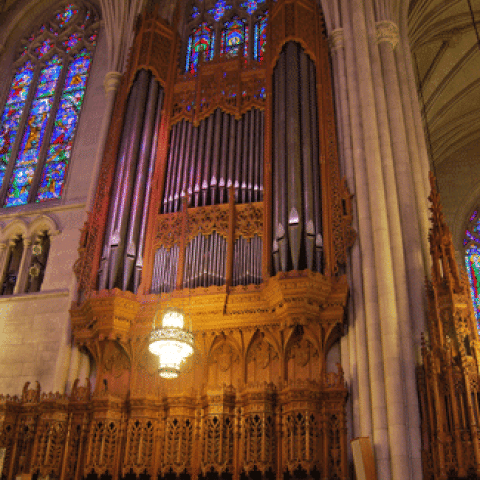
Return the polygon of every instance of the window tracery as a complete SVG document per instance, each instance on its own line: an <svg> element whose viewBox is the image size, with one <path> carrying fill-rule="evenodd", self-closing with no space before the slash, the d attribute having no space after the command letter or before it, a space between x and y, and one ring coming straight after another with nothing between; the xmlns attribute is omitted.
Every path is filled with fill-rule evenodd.
<svg viewBox="0 0 480 480"><path fill-rule="evenodd" d="M98 17L92 9L70 3L59 11L24 41L18 58L15 63L16 69L0 120L0 200L5 207L61 198L65 182L78 120L82 105L97 36Z"/></svg>
<svg viewBox="0 0 480 480"><path fill-rule="evenodd" d="M247 0L242 3L232 0L219 0L214 4L201 0L195 0L191 8L190 20L188 26L189 34L186 49L185 71L192 74L196 72L200 59L204 61L210 61L216 56L226 55L231 56L243 55L247 61L253 60L262 62L264 58L264 51L266 42L267 8L265 0Z"/></svg>

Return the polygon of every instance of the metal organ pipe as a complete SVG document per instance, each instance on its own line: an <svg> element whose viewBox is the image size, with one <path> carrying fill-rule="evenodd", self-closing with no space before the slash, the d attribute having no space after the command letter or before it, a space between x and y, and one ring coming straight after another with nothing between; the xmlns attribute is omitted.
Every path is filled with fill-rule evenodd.
<svg viewBox="0 0 480 480"><path fill-rule="evenodd" d="M305 53L300 45L294 42L288 42L284 48L274 69L273 82L274 101L273 112L273 186L273 219L274 223L272 252L274 268L283 270L307 268L313 270L322 271L321 200L318 137L318 129L315 67L312 61ZM299 72L299 76L286 74L288 72Z"/></svg>
<svg viewBox="0 0 480 480"><path fill-rule="evenodd" d="M207 134L205 150L205 157L201 189L202 189L202 205L207 205L208 191L210 181L210 177L212 158L212 142L214 122L214 117L212 114L207 120Z"/></svg>
<svg viewBox="0 0 480 480"><path fill-rule="evenodd" d="M302 233L302 226L301 183L300 125L299 106L299 88L297 75L287 75L286 82L286 138L287 156L286 160L287 164L288 178L287 186L288 190L288 232L290 243L290 252L294 271L299 269L299 263ZM293 42L289 42L286 46L286 68L287 72L299 72L298 57L298 45Z"/></svg>
<svg viewBox="0 0 480 480"><path fill-rule="evenodd" d="M322 206L321 202L322 194L321 190L319 158L318 118L318 107L316 93L316 72L314 63L309 60L310 95L311 130L312 134L311 138L312 142L312 168L314 181L313 182L313 201L314 211L315 233L315 246L316 270L322 272L323 243L322 230Z"/></svg>
<svg viewBox="0 0 480 480"><path fill-rule="evenodd" d="M99 289L118 287L128 290L136 291L140 281L142 265L143 245L145 237L146 215L155 159L157 138L163 95L157 81L145 70L141 70L134 81L127 105L121 142L117 158L117 162L107 222L99 280Z"/></svg>
<svg viewBox="0 0 480 480"><path fill-rule="evenodd" d="M183 120L172 127L170 148L165 185L165 191L162 212L167 213L179 211L181 197L186 193L193 196L193 207L227 202L227 189L233 184L236 190L236 201L241 203L261 201L263 189L263 132L264 118L263 111L251 109L238 120L218 109L210 117L201 120L198 127L193 126L190 122Z"/></svg>
<svg viewBox="0 0 480 480"><path fill-rule="evenodd" d="M177 173L173 178L174 182L173 207L173 211L179 211L181 203L181 190L182 188L181 183L183 175L183 171L185 159L184 150L185 150L187 133L187 123L184 119L181 125L181 137L178 152L178 160L177 158L178 166L176 169Z"/></svg>
<svg viewBox="0 0 480 480"><path fill-rule="evenodd" d="M220 159L219 185L219 203L222 204L226 202L226 194L227 172L228 160L229 132L229 124L230 116L227 114L222 112L222 143Z"/></svg>
<svg viewBox="0 0 480 480"><path fill-rule="evenodd" d="M228 188L234 185L236 202L254 202L262 200L263 188L263 140L264 112L257 109L250 110L237 120L231 115L216 109L212 115L200 121L198 126L194 126L190 121L183 120L172 126L170 138L170 148L165 183L165 192L162 208L162 213L171 213L180 211L181 197L186 194L191 198L191 204L196 207L228 202ZM207 236L200 234L193 238L186 247L183 277L183 286L193 288L200 286L221 285L226 282L226 260L227 250L226 239L214 232ZM237 240L235 253L239 267L235 273L237 277L236 284L259 283L261 276L261 237L248 241L244 239ZM178 252L172 250L156 257L152 288L162 289L164 284L170 285L171 271L170 263ZM161 262L162 268L157 267Z"/></svg>
<svg viewBox="0 0 480 480"><path fill-rule="evenodd" d="M191 159L192 139L192 123L188 121L187 125L186 144L184 166L182 178L181 191L180 196L181 198L187 195L187 184L189 176L190 164Z"/></svg>
<svg viewBox="0 0 480 480"><path fill-rule="evenodd" d="M120 277L123 261L123 257L125 246L126 236L134 183L137 167L137 159L140 143L140 137L142 130L144 113L151 73L141 69L138 75L137 80L139 84L139 92L135 106L134 115L132 119L132 128L127 148L124 175L121 181L122 186L118 211L115 220L115 229L113 235L109 266L109 289L122 284Z"/></svg>
<svg viewBox="0 0 480 480"><path fill-rule="evenodd" d="M304 235L307 265L308 269L313 270L314 266L315 242L315 231L313 215L313 180L311 146L310 104L309 103L310 97L309 80L308 57L305 55L300 55L300 90L301 94L302 158L303 194L304 218Z"/></svg>
<svg viewBox="0 0 480 480"><path fill-rule="evenodd" d="M242 153L240 158L241 182L240 180L241 196L241 202L246 204L247 200L247 190L248 154L248 147L249 123L251 110L243 115L242 119L243 127L243 132Z"/></svg>
<svg viewBox="0 0 480 480"><path fill-rule="evenodd" d="M222 130L224 126L222 120L223 114L220 109L217 109L214 114L215 122L214 143L213 141L212 165L210 179L210 203L215 205L216 201L217 194L219 175L219 162L220 158L221 136Z"/></svg>
<svg viewBox="0 0 480 480"><path fill-rule="evenodd" d="M143 250L144 246L148 213L152 183L152 179L154 171L158 139L158 133L160 128L161 114L164 94L163 89L160 88L156 109L156 114L155 123L153 131L152 146L150 151L150 155L147 176L147 183L144 197L143 212L140 229L140 235L138 241L138 245L137 256L135 265L134 284L134 292L137 291L141 281L141 276L143 265Z"/></svg>
<svg viewBox="0 0 480 480"><path fill-rule="evenodd" d="M278 119L278 129L274 130L278 137L274 139L274 144L277 144L278 154L278 164L273 168L278 168L278 187L274 201L277 201L279 205L279 217L276 232L277 241L280 255L280 262L282 271L289 271L288 256L289 258L288 250L287 221L287 184L288 180L286 172L286 115L286 97L285 99L286 85L285 53L281 53L276 70L278 67L278 107L277 111Z"/></svg>
<svg viewBox="0 0 480 480"><path fill-rule="evenodd" d="M198 208L200 201L200 195L202 175L202 170L204 147L205 135L206 119L203 119L200 123L199 130L198 151L198 155L195 161L195 171L196 169L194 192L194 206Z"/></svg>
<svg viewBox="0 0 480 480"><path fill-rule="evenodd" d="M115 217L117 213L121 190L121 182L118 181L119 178L123 178L126 160L126 152L132 124L131 122L138 93L138 83L135 81L131 89L128 100L122 133L122 137L118 155L112 194L112 201L109 208L100 268L99 273L99 290L107 288L108 274L108 265L110 257L112 239L115 222Z"/></svg>
<svg viewBox="0 0 480 480"><path fill-rule="evenodd" d="M143 132L142 133L140 151L138 157L137 167L135 178L130 216L128 227L123 272L123 289L127 290L132 279L133 275L134 265L136 258L140 228L141 218L144 212L142 207L144 202L150 154L152 147L152 141L159 87L158 83L152 76L150 83L147 101Z"/></svg>

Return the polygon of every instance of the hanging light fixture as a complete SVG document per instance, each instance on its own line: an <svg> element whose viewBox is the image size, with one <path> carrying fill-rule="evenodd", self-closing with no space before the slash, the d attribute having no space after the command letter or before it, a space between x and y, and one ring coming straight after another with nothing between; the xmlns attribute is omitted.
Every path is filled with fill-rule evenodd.
<svg viewBox="0 0 480 480"><path fill-rule="evenodd" d="M167 306L164 310L158 310L153 319L153 326L149 340L149 349L151 353L159 357L159 373L162 378L178 378L182 364L194 351L194 338L191 332L191 318L187 317L182 309Z"/></svg>

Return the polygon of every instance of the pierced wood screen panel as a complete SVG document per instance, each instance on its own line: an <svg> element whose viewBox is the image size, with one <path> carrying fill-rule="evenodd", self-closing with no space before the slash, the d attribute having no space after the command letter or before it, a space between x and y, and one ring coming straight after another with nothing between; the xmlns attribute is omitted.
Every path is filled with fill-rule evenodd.
<svg viewBox="0 0 480 480"><path fill-rule="evenodd" d="M139 475L146 472L153 478L170 473L178 475L185 473L195 479L210 472L238 475L255 471L276 473L277 478L282 478L285 471L328 472L329 478L347 479L345 413L346 391L342 380L332 386L310 383L287 383L278 392L274 384L259 384L238 393L231 385L196 397L178 396L159 398L152 402L152 398L121 399L103 391L97 392L91 399L89 391L80 399L75 395L38 395L28 399L28 384L23 397L0 397L0 448L6 448L6 459L1 477L12 480L21 473L52 477L62 480L70 479L79 480L90 474L110 475L115 479L128 474ZM283 451L281 465L277 460Z"/></svg>
<svg viewBox="0 0 480 480"><path fill-rule="evenodd" d="M263 206L261 202L255 203L235 205L232 197L230 203L218 205L185 209L181 212L158 215L157 221L154 256L154 270L152 282L152 293L171 292L176 286L189 288L229 285L259 284L262 280L261 275L263 220Z"/></svg>

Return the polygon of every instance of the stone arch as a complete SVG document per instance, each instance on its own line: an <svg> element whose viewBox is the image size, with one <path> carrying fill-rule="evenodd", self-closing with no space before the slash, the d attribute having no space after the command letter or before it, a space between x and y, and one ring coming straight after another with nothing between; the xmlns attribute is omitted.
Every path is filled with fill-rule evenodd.
<svg viewBox="0 0 480 480"><path fill-rule="evenodd" d="M43 214L34 218L32 222L28 226L28 236L32 237L37 234L45 231L50 236L57 236L60 232L57 223L50 215Z"/></svg>
<svg viewBox="0 0 480 480"><path fill-rule="evenodd" d="M2 242L5 242L16 237L21 236L26 238L28 234L29 228L27 221L21 217L17 217L11 222L6 225L3 230L1 236Z"/></svg>

